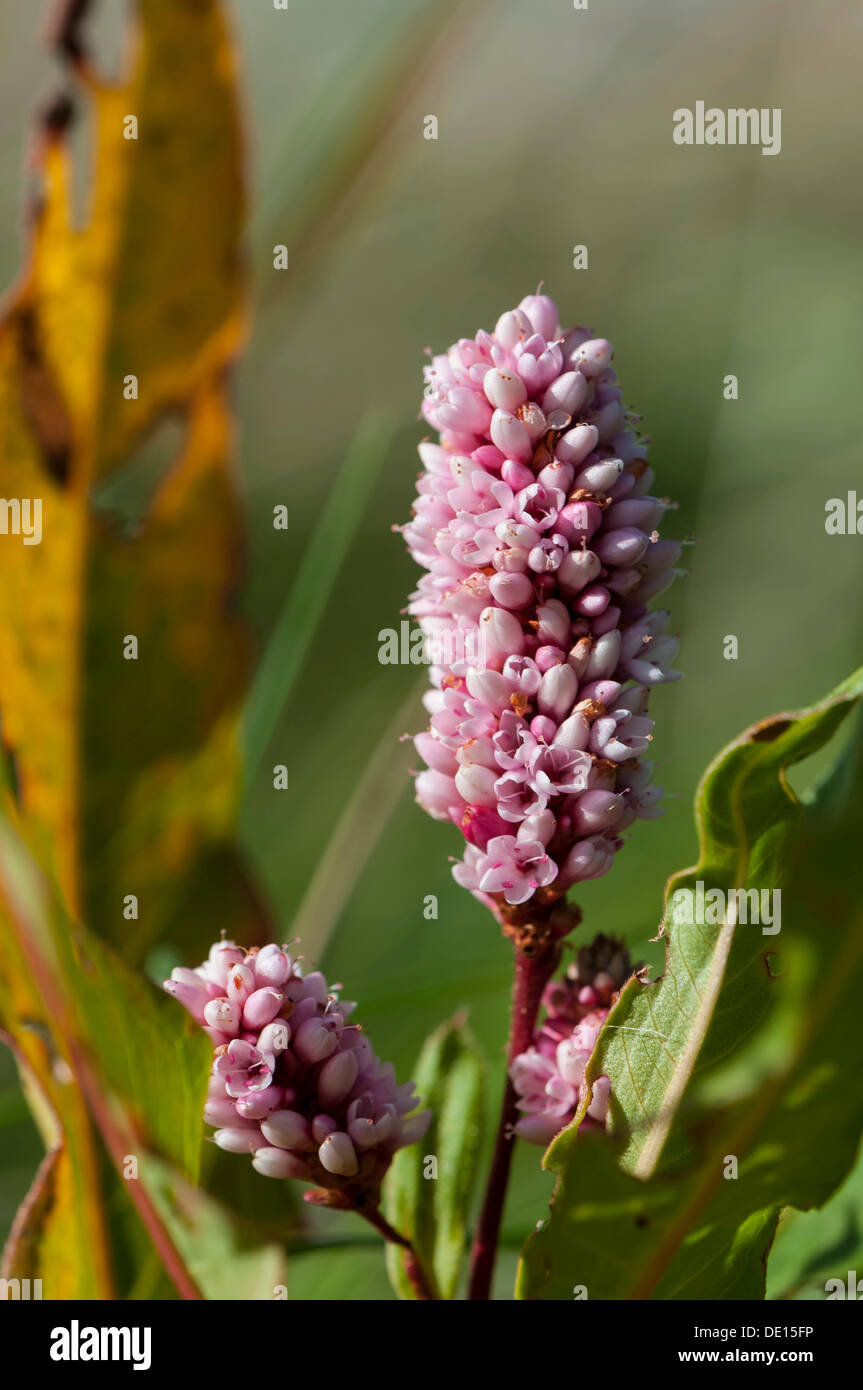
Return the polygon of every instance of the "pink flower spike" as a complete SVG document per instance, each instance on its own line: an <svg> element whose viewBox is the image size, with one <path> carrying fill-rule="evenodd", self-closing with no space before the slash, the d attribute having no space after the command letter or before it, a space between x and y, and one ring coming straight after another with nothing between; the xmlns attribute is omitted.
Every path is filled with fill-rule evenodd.
<svg viewBox="0 0 863 1390"><path fill-rule="evenodd" d="M650 612L649 601L672 581L681 545L656 533L670 504L649 494L653 476L618 387L610 343L583 328L562 329L554 300L537 293L499 317L492 331L461 339L426 369L425 417L440 430L440 439L420 444L422 467L412 521L402 531L423 574L408 608L429 640L437 640L429 698L430 728L415 741L425 766L416 779L416 798L434 818L458 825L468 845L455 879L507 921L531 900L546 918L571 886L607 873L633 820L658 815L660 791L649 787L648 765L640 761L653 736L646 695L655 685L675 680L676 639L666 631L667 614ZM492 843L530 843L517 826L547 810L555 829L532 866L512 853L491 856Z"/></svg>
<svg viewBox="0 0 863 1390"><path fill-rule="evenodd" d="M535 1031L532 1046L513 1060L509 1072L522 1116L514 1127L517 1135L532 1143L545 1146L574 1118L578 1105L591 1095L580 1124L583 1129L597 1128L605 1124L610 1098L610 1080L602 1074L590 1083L584 1079L585 1069L620 988L633 971L623 942L600 935L591 945L582 947L563 980L550 982L543 995L545 1018Z"/></svg>
<svg viewBox="0 0 863 1390"><path fill-rule="evenodd" d="M364 1211L378 1207L381 1183L396 1151L419 1138L429 1123L429 1112L418 1112L412 1084L398 1086L392 1066L378 1060L366 1034L347 1020L355 1006L342 1000L320 971L303 974L300 964L275 943L245 954L233 943L216 943L208 960L195 970L178 969L164 985L216 1039L204 1118L217 1129L213 1141L226 1152L249 1155L256 1170L266 1177L298 1179L315 1185L308 1196L316 1202ZM241 1037L228 1034L242 1027ZM233 1000L220 992L230 988Z"/></svg>

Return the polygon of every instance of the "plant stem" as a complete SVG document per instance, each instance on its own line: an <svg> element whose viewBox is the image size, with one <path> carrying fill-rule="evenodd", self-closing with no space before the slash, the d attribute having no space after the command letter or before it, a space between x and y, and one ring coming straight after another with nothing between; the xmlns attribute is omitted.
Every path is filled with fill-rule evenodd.
<svg viewBox="0 0 863 1390"><path fill-rule="evenodd" d="M435 1298L416 1252L410 1241L394 1229L378 1209L359 1212L387 1241L400 1247L403 1253L402 1260L405 1273L418 1300L429 1301Z"/></svg>
<svg viewBox="0 0 863 1390"><path fill-rule="evenodd" d="M558 964L561 948L555 943L536 956L526 956L516 946L511 1018L507 1056L507 1074L498 1129L486 1189L483 1207L473 1242L468 1299L473 1300L489 1300L508 1180L514 1146L513 1127L518 1117L516 1093L508 1074L512 1060L531 1045L543 990Z"/></svg>

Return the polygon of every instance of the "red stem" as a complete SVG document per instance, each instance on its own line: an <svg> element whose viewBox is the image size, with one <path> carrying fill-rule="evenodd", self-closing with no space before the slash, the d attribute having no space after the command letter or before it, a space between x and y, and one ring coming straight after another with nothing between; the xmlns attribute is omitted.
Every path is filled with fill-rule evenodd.
<svg viewBox="0 0 863 1390"><path fill-rule="evenodd" d="M403 1267L417 1299L424 1301L434 1300L435 1296L431 1289L419 1259L410 1241L394 1229L378 1209L358 1212L389 1242L401 1247Z"/></svg>
<svg viewBox="0 0 863 1390"><path fill-rule="evenodd" d="M527 957L516 948L510 1031L507 1055L507 1075L499 1123L483 1207L473 1242L468 1299L473 1300L489 1300L514 1143L513 1126L518 1118L517 1095L508 1074L509 1067L514 1059L531 1045L543 991L559 962L560 950L556 943L536 957Z"/></svg>

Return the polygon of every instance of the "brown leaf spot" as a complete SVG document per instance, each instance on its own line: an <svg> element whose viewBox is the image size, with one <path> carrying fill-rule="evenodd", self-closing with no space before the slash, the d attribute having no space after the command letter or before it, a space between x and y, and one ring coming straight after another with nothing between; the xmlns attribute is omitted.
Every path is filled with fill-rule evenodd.
<svg viewBox="0 0 863 1390"><path fill-rule="evenodd" d="M781 978L785 972L784 963L781 956L775 952L765 952L763 959L768 978L773 979Z"/></svg>
<svg viewBox="0 0 863 1390"><path fill-rule="evenodd" d="M763 742L769 742L775 740L791 726L791 720L780 718L769 718L754 726L750 734L750 741Z"/></svg>
<svg viewBox="0 0 863 1390"><path fill-rule="evenodd" d="M89 6L89 0L63 0L58 7L48 36L50 42L60 53L76 63L80 62L86 53L80 30Z"/></svg>
<svg viewBox="0 0 863 1390"><path fill-rule="evenodd" d="M22 305L15 314L13 321L17 330L19 354L19 398L22 412L41 452L46 468L57 483L65 484L68 480L73 438L72 420L64 398L53 374L44 360L36 317L30 305Z"/></svg>

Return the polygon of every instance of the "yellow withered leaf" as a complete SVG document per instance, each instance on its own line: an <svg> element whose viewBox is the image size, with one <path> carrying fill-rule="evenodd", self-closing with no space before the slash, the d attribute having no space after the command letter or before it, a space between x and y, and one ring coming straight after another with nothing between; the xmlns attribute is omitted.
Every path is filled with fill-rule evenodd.
<svg viewBox="0 0 863 1390"><path fill-rule="evenodd" d="M82 226L74 224L72 164L64 111L44 123L38 157L43 187L33 220L30 261L0 320L0 492L41 509L41 537L0 534L4 581L0 589L0 713L4 744L15 756L22 830L41 861L55 871L71 908L136 961L160 934L187 875L226 878L233 929L254 933L260 910L229 847L237 790L236 711L247 677L247 640L231 607L241 572L242 534L234 477L229 368L244 335L242 148L233 51L220 7L214 0L141 0L131 28L128 81L117 88L100 81L86 56L73 64L90 126L91 162ZM178 441L137 517L121 521L101 504L100 488L140 484L141 455L170 423ZM200 934L213 939L212 920Z"/></svg>

